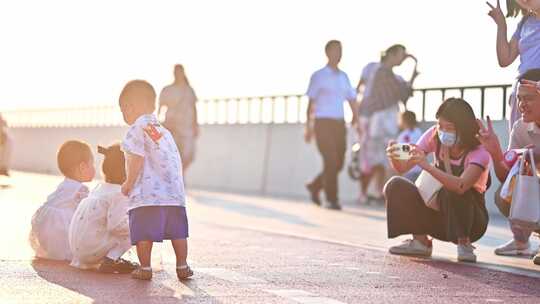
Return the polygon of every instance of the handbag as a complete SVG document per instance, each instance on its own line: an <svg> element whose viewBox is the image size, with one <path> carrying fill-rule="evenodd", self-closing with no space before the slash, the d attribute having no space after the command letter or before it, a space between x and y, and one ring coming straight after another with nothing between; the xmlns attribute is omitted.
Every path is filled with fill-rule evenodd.
<svg viewBox="0 0 540 304"><path fill-rule="evenodd" d="M440 211L440 206L437 198L440 191L443 187L442 183L439 181L428 172L423 170L420 175L417 179L415 183L424 202L426 206L436 211ZM452 174L451 169L449 157L449 153L448 148L444 147L442 148L443 156L443 164L445 168L446 173ZM435 164L435 158L433 163Z"/></svg>
<svg viewBox="0 0 540 304"><path fill-rule="evenodd" d="M540 180L537 174L533 150L529 149L520 159L520 165L514 189L509 218L511 222L526 228L535 229L539 226L540 220ZM525 170L527 159L527 153L530 159L530 165L532 173L530 177Z"/></svg>

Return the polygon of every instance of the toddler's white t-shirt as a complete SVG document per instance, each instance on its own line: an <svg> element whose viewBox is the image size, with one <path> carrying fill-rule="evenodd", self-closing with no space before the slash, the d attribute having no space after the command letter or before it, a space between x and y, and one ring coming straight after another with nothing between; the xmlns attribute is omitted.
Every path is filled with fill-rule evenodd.
<svg viewBox="0 0 540 304"><path fill-rule="evenodd" d="M140 116L129 129L122 145L124 152L133 154L144 157L144 163L143 168L130 194L129 210L141 207L154 206L185 206L185 194L181 158L175 142L170 132L159 123L157 117L152 114Z"/></svg>

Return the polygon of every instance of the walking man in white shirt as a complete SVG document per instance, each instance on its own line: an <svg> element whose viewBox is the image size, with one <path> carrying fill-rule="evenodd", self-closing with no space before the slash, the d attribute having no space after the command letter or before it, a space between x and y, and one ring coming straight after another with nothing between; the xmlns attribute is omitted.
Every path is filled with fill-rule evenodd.
<svg viewBox="0 0 540 304"><path fill-rule="evenodd" d="M344 117L344 102L349 102L353 115L353 124L357 123L356 98L356 91L352 86L346 73L340 70L338 66L342 56L342 46L340 41L332 40L327 43L325 49L328 60L328 64L323 68L317 71L312 75L307 93L309 100L305 138L308 143L315 137L317 145L323 160L323 170L307 187L313 203L321 206L320 191L324 189L329 209L341 210L338 197L338 175L343 167L346 149L346 127Z"/></svg>

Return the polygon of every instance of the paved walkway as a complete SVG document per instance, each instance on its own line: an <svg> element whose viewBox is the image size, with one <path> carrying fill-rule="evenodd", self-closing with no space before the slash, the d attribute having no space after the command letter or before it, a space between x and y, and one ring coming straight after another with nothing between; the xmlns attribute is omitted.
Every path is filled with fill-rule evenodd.
<svg viewBox="0 0 540 304"><path fill-rule="evenodd" d="M312 303L540 303L540 267L533 266L530 260L495 257L492 253L494 247L511 237L503 220L493 219L487 235L478 245L480 264L471 265L454 262L455 248L447 244L435 243L435 259L419 259L391 256L386 253L387 246L396 242L385 238L385 211L377 208L364 209L349 207L342 212L333 212L317 208L304 201L275 199L201 191L190 191L189 212L192 237L190 241L190 262L197 273L194 279L183 284L174 279L174 255L167 243L163 248L164 271L157 272L152 282L137 282L123 275L105 275L73 269L65 263L35 260L27 243L30 216L59 181L59 177L15 172L10 180L0 179L0 240L3 244L0 251L0 303Z"/></svg>

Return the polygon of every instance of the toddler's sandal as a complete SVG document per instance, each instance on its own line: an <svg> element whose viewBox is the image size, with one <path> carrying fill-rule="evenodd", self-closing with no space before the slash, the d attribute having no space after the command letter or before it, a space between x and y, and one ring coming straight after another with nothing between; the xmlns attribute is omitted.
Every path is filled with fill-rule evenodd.
<svg viewBox="0 0 540 304"><path fill-rule="evenodd" d="M152 272L153 271L140 268L140 267L135 270L131 273L133 279L142 280L151 280L153 275Z"/></svg>
<svg viewBox="0 0 540 304"><path fill-rule="evenodd" d="M195 274L189 266L187 266L183 268L177 268L176 270L177 276L179 280L185 280L193 276Z"/></svg>

